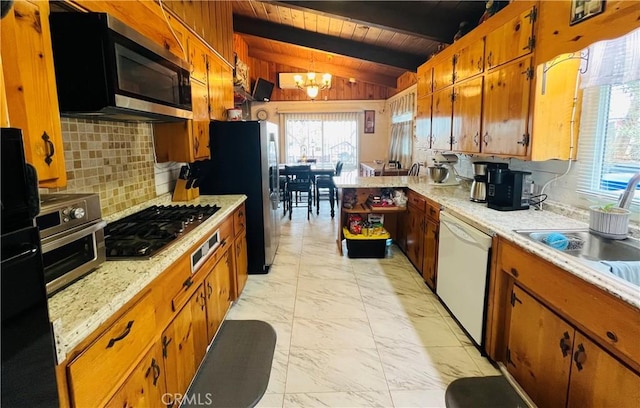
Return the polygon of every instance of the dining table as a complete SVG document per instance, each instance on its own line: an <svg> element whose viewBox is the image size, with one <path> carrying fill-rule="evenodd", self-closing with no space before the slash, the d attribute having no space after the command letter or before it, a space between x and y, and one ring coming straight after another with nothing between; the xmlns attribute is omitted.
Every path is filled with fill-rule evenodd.
<svg viewBox="0 0 640 408"><path fill-rule="evenodd" d="M303 163L298 162L294 163L280 163L278 166L279 171L279 175L284 176L292 175L287 171L287 167L291 167L305 165L309 165L311 174L313 179L315 180L316 176L326 175L332 177L335 175L335 164L322 162L318 163ZM335 190L333 187L329 187L329 196L331 216L333 218L335 214L334 204Z"/></svg>

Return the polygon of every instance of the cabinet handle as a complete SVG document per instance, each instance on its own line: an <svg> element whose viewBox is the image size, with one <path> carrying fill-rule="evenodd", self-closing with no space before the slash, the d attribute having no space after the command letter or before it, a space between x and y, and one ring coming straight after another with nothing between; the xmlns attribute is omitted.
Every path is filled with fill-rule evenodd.
<svg viewBox="0 0 640 408"><path fill-rule="evenodd" d="M159 366L154 358L152 358L151 364L149 368L147 370L145 374L145 378L148 377L152 370L153 370L153 385L157 387L157 382L160 376L160 366Z"/></svg>
<svg viewBox="0 0 640 408"><path fill-rule="evenodd" d="M194 153L196 156L199 149L199 143L200 145L199 138L197 137L195 137L194 144Z"/></svg>
<svg viewBox="0 0 640 408"><path fill-rule="evenodd" d="M493 64L493 56L492 51L490 51L487 57L487 63L490 68Z"/></svg>
<svg viewBox="0 0 640 408"><path fill-rule="evenodd" d="M513 276L517 278L518 276L519 278L519 273L517 269L515 268L511 268L511 270L510 270Z"/></svg>
<svg viewBox="0 0 640 408"><path fill-rule="evenodd" d="M168 346L172 341L172 339L167 337L168 336L163 336L162 343L162 352L163 358L167 358L168 352Z"/></svg>
<svg viewBox="0 0 640 408"><path fill-rule="evenodd" d="M55 147L53 143L51 141L49 136L45 131L42 136L43 141L44 141L46 153L44 161L49 167L52 162L52 157L54 156L55 152Z"/></svg>
<svg viewBox="0 0 640 408"><path fill-rule="evenodd" d="M478 60L477 67L479 72L481 72L483 69L483 57L480 57Z"/></svg>
<svg viewBox="0 0 640 408"><path fill-rule="evenodd" d="M488 131L484 133L483 140L482 142L484 143L485 147L487 147L489 143L490 135L489 137Z"/></svg>
<svg viewBox="0 0 640 408"><path fill-rule="evenodd" d="M185 290L192 286L193 282L192 277L190 277L186 280L184 281L182 286L183 286Z"/></svg>
<svg viewBox="0 0 640 408"><path fill-rule="evenodd" d="M476 133L473 138L473 141L476 146L479 146L479 132L476 132Z"/></svg>
<svg viewBox="0 0 640 408"><path fill-rule="evenodd" d="M207 298L211 298L212 292L213 294L213 289L210 283L208 281L207 283L207 287L208 291Z"/></svg>
<svg viewBox="0 0 640 408"><path fill-rule="evenodd" d="M570 352L572 346L566 342L571 339L568 332L565 332L560 340L560 347L563 357L566 357Z"/></svg>
<svg viewBox="0 0 640 408"><path fill-rule="evenodd" d="M609 339L614 342L617 342L618 340L617 335L614 333L610 331L607 331L606 334Z"/></svg>
<svg viewBox="0 0 640 408"><path fill-rule="evenodd" d="M204 310L206 306L206 298L204 292L201 291L199 295L200 299L202 300L201 309L202 310Z"/></svg>
<svg viewBox="0 0 640 408"><path fill-rule="evenodd" d="M116 342L117 342L124 339L130 332L134 322L132 319L131 321L129 321L123 333L117 337L113 338L110 339L106 348L110 348L114 346Z"/></svg>
<svg viewBox="0 0 640 408"><path fill-rule="evenodd" d="M586 360L586 355L585 350L582 343L578 346L578 350L574 353L574 357L573 359L579 371L583 369L583 364Z"/></svg>
<svg viewBox="0 0 640 408"><path fill-rule="evenodd" d="M222 239L221 243L220 241L220 246L223 247L226 245L226 239Z"/></svg>

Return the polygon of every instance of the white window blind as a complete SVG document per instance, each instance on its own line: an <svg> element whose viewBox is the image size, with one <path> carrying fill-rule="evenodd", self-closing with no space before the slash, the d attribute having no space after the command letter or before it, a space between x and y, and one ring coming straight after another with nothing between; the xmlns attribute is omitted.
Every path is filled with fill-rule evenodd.
<svg viewBox="0 0 640 408"><path fill-rule="evenodd" d="M335 163L339 160L344 163L343 171L355 169L358 162L358 112L340 112L338 113L284 113L282 119L285 135L285 163L295 163L303 160L315 160L319 163Z"/></svg>
<svg viewBox="0 0 640 408"><path fill-rule="evenodd" d="M391 120L391 133L389 151L389 160L399 161L403 167L407 168L411 165L413 145L412 144L413 139L412 135L414 127L413 120L415 109L415 100L416 96L415 92L410 92L390 102Z"/></svg>

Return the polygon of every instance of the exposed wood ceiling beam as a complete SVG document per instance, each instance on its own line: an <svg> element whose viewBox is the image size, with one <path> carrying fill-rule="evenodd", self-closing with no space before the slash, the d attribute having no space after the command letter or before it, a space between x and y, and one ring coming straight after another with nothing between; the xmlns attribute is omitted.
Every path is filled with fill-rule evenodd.
<svg viewBox="0 0 640 408"><path fill-rule="evenodd" d="M353 22L421 37L434 41L450 43L459 25L458 14L434 13L435 2L413 1L378 1L365 3L358 1L276 1L282 4L302 11L311 10L327 16L337 16L349 19Z"/></svg>
<svg viewBox="0 0 640 408"><path fill-rule="evenodd" d="M415 72L417 71L417 67L425 61L426 56L404 53L358 42L303 30L289 26L277 24L257 19L234 15L233 19L235 32L253 35L324 51L401 68Z"/></svg>
<svg viewBox="0 0 640 408"><path fill-rule="evenodd" d="M336 65L316 61L314 64L315 70L319 72L328 72L333 75L345 78L353 77L362 82L366 82L393 88L397 88L397 81L395 77L377 74L370 72L362 72L361 70L351 69ZM309 63L309 59L288 55L275 53L263 49L259 49L254 47L249 47L249 56L261 60L294 67L301 67L302 70L305 70Z"/></svg>

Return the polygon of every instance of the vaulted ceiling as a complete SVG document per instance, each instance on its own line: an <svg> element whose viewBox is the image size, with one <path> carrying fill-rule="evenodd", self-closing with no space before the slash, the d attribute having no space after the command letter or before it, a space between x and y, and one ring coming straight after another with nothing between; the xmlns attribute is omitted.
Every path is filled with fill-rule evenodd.
<svg viewBox="0 0 640 408"><path fill-rule="evenodd" d="M475 26L485 9L485 1L274 1L238 0L233 2L234 32L241 35L249 47L249 56L261 60L299 68L305 70L328 71L335 75L394 88L398 77L407 71L413 72L433 54L441 44L449 44L458 30L460 22L467 21L471 27Z"/></svg>

